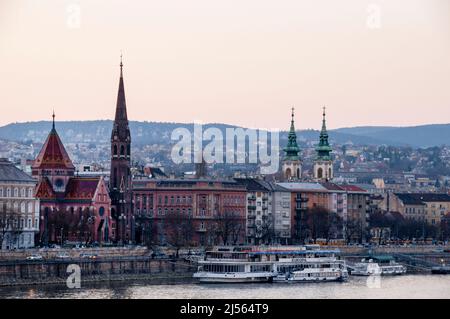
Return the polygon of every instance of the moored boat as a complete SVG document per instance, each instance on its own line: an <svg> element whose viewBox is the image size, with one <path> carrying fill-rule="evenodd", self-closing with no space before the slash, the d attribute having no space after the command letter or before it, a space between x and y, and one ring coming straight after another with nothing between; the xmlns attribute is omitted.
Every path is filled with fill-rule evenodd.
<svg viewBox="0 0 450 319"><path fill-rule="evenodd" d="M351 267L350 275L362 276L381 275L382 271L382 268L375 262L373 262L373 259L369 259L368 261L364 259L360 262L355 264Z"/></svg>
<svg viewBox="0 0 450 319"><path fill-rule="evenodd" d="M204 260L199 261L198 271L193 276L201 282L217 283L268 282L275 282L342 281L347 279L348 275L345 262L338 258L339 250L325 250L315 247L303 246L295 249L275 249L271 248L265 249L256 248L245 250L235 251L231 248L228 250L220 250L210 251L206 253Z"/></svg>

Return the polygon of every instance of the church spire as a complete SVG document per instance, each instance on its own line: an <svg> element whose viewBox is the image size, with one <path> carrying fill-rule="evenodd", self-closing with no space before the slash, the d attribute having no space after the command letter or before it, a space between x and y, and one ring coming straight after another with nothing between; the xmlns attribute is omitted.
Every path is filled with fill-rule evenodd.
<svg viewBox="0 0 450 319"><path fill-rule="evenodd" d="M120 60L120 75L118 93L116 106L115 121L128 121L127 116L126 103L124 86L123 73L123 66L122 55L121 53Z"/></svg>
<svg viewBox="0 0 450 319"><path fill-rule="evenodd" d="M294 107L292 107L291 120L291 124L289 133L288 138L288 142L287 146L283 149L286 154L285 155L285 159L288 160L299 160L299 155L300 150L297 143L297 139L295 130L294 119Z"/></svg>
<svg viewBox="0 0 450 319"><path fill-rule="evenodd" d="M53 109L52 120L52 131L55 131L55 113Z"/></svg>
<svg viewBox="0 0 450 319"><path fill-rule="evenodd" d="M328 135L326 125L326 115L325 111L326 109L327 108L323 107L323 112L322 127L319 139L319 143L316 149L318 158L324 160L330 160L331 158L330 154L332 151L331 147L330 147L328 139Z"/></svg>

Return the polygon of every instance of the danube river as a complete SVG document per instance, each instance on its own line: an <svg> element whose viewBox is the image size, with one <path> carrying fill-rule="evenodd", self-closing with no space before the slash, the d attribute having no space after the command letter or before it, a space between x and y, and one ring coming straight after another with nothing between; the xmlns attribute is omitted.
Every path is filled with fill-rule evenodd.
<svg viewBox="0 0 450 319"><path fill-rule="evenodd" d="M450 299L450 275L406 275L394 277L350 277L349 281L344 283L293 283L227 284L200 284L188 282L173 284L160 284L145 282L122 282L90 284L82 285L81 289L69 289L63 285L59 286L0 287L0 298L88 298L103 299L126 298L156 298L160 299L167 298L207 299L211 298L230 299L240 299L265 298L274 299L281 298L285 299L330 298L336 299L347 298L355 299L360 298L443 298Z"/></svg>

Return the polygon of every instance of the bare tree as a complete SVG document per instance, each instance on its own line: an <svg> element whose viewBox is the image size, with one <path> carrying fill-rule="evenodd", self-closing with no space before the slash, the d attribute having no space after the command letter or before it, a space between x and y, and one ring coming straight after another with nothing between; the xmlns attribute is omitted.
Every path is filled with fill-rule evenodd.
<svg viewBox="0 0 450 319"><path fill-rule="evenodd" d="M194 231L194 227L193 222L191 217L186 214L183 214L180 210L176 210L165 217L166 228L167 236L167 242L176 248L176 257L179 258L179 251L181 248L191 244L193 237Z"/></svg>
<svg viewBox="0 0 450 319"><path fill-rule="evenodd" d="M234 244L238 244L243 235L244 226L239 214L232 212L227 211L225 212L218 212L216 216L215 231L216 229L216 236L221 239L222 245L227 245L231 243Z"/></svg>
<svg viewBox="0 0 450 319"><path fill-rule="evenodd" d="M16 209L7 206L4 202L0 211L0 250L2 247L4 242L6 238L8 241L5 245L10 247L15 246L18 242L18 237L22 231L20 223L20 219L21 215L18 208Z"/></svg>

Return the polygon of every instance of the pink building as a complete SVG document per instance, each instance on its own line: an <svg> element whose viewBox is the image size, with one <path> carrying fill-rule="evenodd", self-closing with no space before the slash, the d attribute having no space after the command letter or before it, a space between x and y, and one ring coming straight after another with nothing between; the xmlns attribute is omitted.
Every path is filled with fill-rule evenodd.
<svg viewBox="0 0 450 319"><path fill-rule="evenodd" d="M245 242L246 216L246 188L233 181L201 179L143 179L133 181L134 215L136 222L136 241L142 243L169 244L177 246L192 245L227 244L240 244Z"/></svg>

